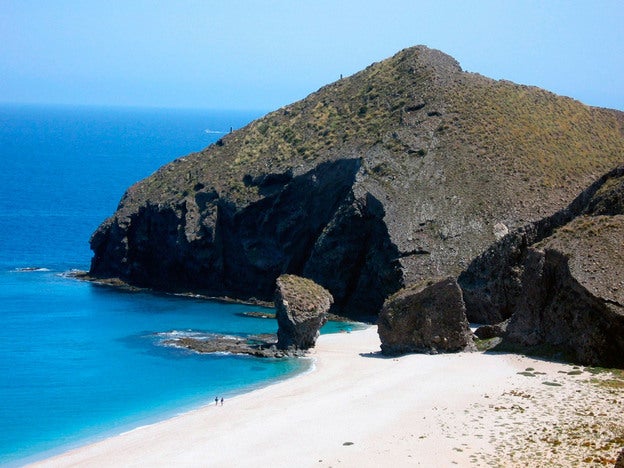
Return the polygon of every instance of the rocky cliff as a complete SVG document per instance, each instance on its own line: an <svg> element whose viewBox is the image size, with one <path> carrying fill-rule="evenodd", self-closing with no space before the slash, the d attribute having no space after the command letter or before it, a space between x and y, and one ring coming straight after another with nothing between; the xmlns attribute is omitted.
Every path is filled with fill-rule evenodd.
<svg viewBox="0 0 624 468"><path fill-rule="evenodd" d="M624 367L624 283L622 273L624 269L624 215L613 216L579 217L548 238L528 250L522 268L521 289L523 294L517 302L507 328L506 341L519 344L528 348L547 345L564 353L572 359L585 364L609 367Z"/></svg>
<svg viewBox="0 0 624 468"><path fill-rule="evenodd" d="M500 239L472 261L466 270L461 273L458 280L462 288L468 317L471 322L491 324L500 322L509 318L515 310L518 302L526 294L522 287L523 265L530 247L552 236L560 228L570 229L569 223L581 216L592 216L624 214L624 166L619 166L601 177L578 195L571 204L549 216L521 227ZM619 274L615 270L612 279L603 278L604 283L609 285L617 283ZM579 238L587 238L587 231L576 231ZM587 239L597 241L594 235ZM591 250L582 253L591 256ZM622 250L616 244L615 251ZM598 241L594 249L599 248Z"/></svg>
<svg viewBox="0 0 624 468"><path fill-rule="evenodd" d="M371 318L380 310L385 298L407 284L460 273L499 236L567 207L579 192L621 160L624 148L624 113L594 108L540 89L487 78L463 71L453 58L425 47L414 47L323 88L303 100L280 109L227 136L204 150L175 161L128 189L115 213L99 227L90 241L94 253L90 275L101 278L118 278L131 284L166 290L203 292L211 295L271 301L277 277L285 272L310 278L330 291L335 300L332 311L356 318Z"/></svg>
<svg viewBox="0 0 624 468"><path fill-rule="evenodd" d="M550 216L510 233L475 259L459 277L468 316L472 321L484 323L509 322L500 328L504 345L520 345L523 349L549 348L550 352L559 352L583 364L624 367L624 243L624 166L620 166L602 177L579 195L570 206Z"/></svg>

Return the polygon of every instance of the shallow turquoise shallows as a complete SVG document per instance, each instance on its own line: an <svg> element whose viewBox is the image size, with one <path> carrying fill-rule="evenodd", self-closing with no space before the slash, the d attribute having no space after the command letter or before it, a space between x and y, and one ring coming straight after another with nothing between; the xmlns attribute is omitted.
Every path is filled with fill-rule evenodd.
<svg viewBox="0 0 624 468"><path fill-rule="evenodd" d="M223 355L200 355L161 344L169 337L200 332L211 332L237 335L276 332L276 321L245 317L241 313L259 309L255 307L148 293L128 293L71 279L63 274L73 269L88 269L90 258L88 239L99 223L112 213L125 188L175 158L209 145L232 127L239 128L261 113L187 110L47 107L0 105L0 349L0 465L17 465L145 424L209 403L216 396L229 397L306 369L310 364L305 360L271 360ZM333 323L333 331L342 327Z"/></svg>

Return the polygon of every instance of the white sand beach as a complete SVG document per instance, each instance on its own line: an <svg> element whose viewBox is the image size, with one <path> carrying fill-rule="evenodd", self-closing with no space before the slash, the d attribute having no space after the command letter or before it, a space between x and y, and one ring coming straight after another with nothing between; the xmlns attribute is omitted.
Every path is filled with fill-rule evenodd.
<svg viewBox="0 0 624 468"><path fill-rule="evenodd" d="M81 448L35 464L42 467L89 466L347 467L547 466L597 466L615 460L624 443L624 389L610 373L595 375L583 368L512 355L465 353L445 355L410 355L397 358L385 358L380 355L376 326L347 334L322 335L311 355L317 360L314 371L226 401L222 407L212 405Z"/></svg>

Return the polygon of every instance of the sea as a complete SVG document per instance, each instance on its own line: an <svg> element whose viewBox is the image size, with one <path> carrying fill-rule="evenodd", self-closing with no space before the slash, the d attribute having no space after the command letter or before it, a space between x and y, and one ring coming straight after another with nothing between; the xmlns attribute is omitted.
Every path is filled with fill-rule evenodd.
<svg viewBox="0 0 624 468"><path fill-rule="evenodd" d="M226 133L238 129L264 113L257 111L55 106L0 104L0 466L18 466L179 414L212 403L216 397L227 399L311 369L312 363L306 359L266 359L218 354L202 355L163 344L167 338L208 333L239 335L277 332L276 320L248 317L247 312L270 311L254 306L148 292L129 292L77 280L67 273L90 268L89 238L98 225L113 213L126 188L176 158L205 148ZM328 333L351 329L351 324L328 323L321 332Z"/></svg>

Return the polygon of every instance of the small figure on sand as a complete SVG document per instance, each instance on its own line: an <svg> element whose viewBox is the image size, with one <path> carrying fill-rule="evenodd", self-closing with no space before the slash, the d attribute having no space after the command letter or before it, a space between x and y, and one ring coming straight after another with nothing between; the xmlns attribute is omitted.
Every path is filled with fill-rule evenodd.
<svg viewBox="0 0 624 468"><path fill-rule="evenodd" d="M215 396L215 406L217 406L219 401L218 395L216 398Z"/></svg>
<svg viewBox="0 0 624 468"><path fill-rule="evenodd" d="M221 406L223 406L224 401L223 396L220 401L221 402Z"/></svg>

